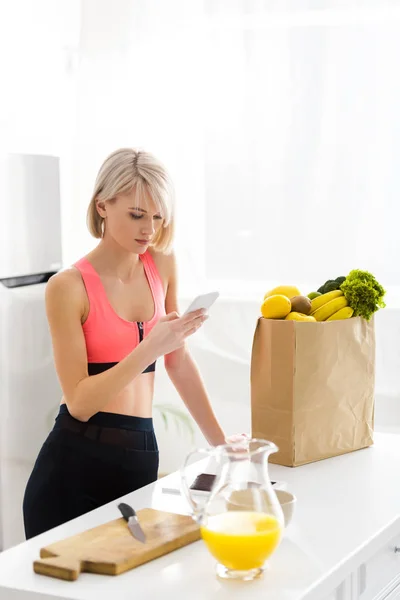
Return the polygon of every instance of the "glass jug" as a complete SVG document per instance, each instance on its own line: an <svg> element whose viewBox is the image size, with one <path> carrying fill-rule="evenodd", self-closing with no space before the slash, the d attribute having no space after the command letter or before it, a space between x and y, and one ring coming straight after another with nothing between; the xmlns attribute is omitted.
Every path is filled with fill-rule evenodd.
<svg viewBox="0 0 400 600"><path fill-rule="evenodd" d="M219 577L232 579L251 580L262 575L267 560L279 545L284 527L284 516L281 506L269 479L268 470L268 456L278 450L276 445L268 441L253 438L248 440L207 449L198 449L188 454L181 470L181 489L192 509L192 516L200 525L202 538L209 551L217 561L216 572ZM216 464L216 476L211 491L207 497L195 499L188 482L189 462L197 454L203 454L213 459Z"/></svg>

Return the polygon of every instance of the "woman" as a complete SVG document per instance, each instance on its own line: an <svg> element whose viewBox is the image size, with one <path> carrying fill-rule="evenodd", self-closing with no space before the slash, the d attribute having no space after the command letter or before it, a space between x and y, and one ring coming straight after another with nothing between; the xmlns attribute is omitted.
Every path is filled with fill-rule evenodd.
<svg viewBox="0 0 400 600"><path fill-rule="evenodd" d="M210 444L215 445L225 443L224 434L215 417L197 368L185 345L185 340L201 327L207 317L202 310L178 317L176 263L171 250L174 220L171 183L165 169L151 154L130 149L120 149L110 155L101 166L88 210L88 226L92 235L101 240L96 248L69 268L58 273L49 280L46 290L46 310L52 339L55 363L63 394L60 409L53 429L42 447L27 485L23 505L25 532L28 539L156 480L159 460L152 419L152 406L156 361L163 355L168 375Z"/></svg>

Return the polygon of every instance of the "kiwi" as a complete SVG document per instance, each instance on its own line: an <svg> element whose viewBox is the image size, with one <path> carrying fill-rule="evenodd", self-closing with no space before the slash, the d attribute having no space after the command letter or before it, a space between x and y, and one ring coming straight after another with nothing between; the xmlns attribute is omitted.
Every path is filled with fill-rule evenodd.
<svg viewBox="0 0 400 600"><path fill-rule="evenodd" d="M311 301L308 297L304 296L296 296L292 298L291 299L291 311L294 312L298 312L306 315L310 314L311 310Z"/></svg>

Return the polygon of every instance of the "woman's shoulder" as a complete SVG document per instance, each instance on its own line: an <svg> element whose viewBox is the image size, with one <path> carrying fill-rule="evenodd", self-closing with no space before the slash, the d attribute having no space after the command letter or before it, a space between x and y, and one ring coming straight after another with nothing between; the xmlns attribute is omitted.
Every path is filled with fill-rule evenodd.
<svg viewBox="0 0 400 600"><path fill-rule="evenodd" d="M162 273L166 275L170 275L173 271L175 267L175 254L173 250L167 254L165 252L161 252L150 247L147 251L150 255L155 263L156 266L160 273Z"/></svg>
<svg viewBox="0 0 400 600"><path fill-rule="evenodd" d="M153 248L149 248L147 252L149 253L153 260L163 283L165 291L176 276L175 255L173 251L167 254L163 252L158 251Z"/></svg>
<svg viewBox="0 0 400 600"><path fill-rule="evenodd" d="M84 287L81 274L75 266L69 266L59 271L50 277L47 283L46 290L46 294L57 295L67 294L71 299L74 296L81 296L84 291Z"/></svg>

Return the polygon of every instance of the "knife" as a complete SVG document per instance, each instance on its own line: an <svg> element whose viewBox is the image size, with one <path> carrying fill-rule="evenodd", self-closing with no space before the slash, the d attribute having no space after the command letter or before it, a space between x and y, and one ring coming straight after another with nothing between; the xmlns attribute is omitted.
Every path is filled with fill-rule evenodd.
<svg viewBox="0 0 400 600"><path fill-rule="evenodd" d="M118 507L123 517L128 523L128 527L132 535L138 540L143 543L146 541L146 537L140 524L137 518L135 510L129 505L125 503L119 503Z"/></svg>

